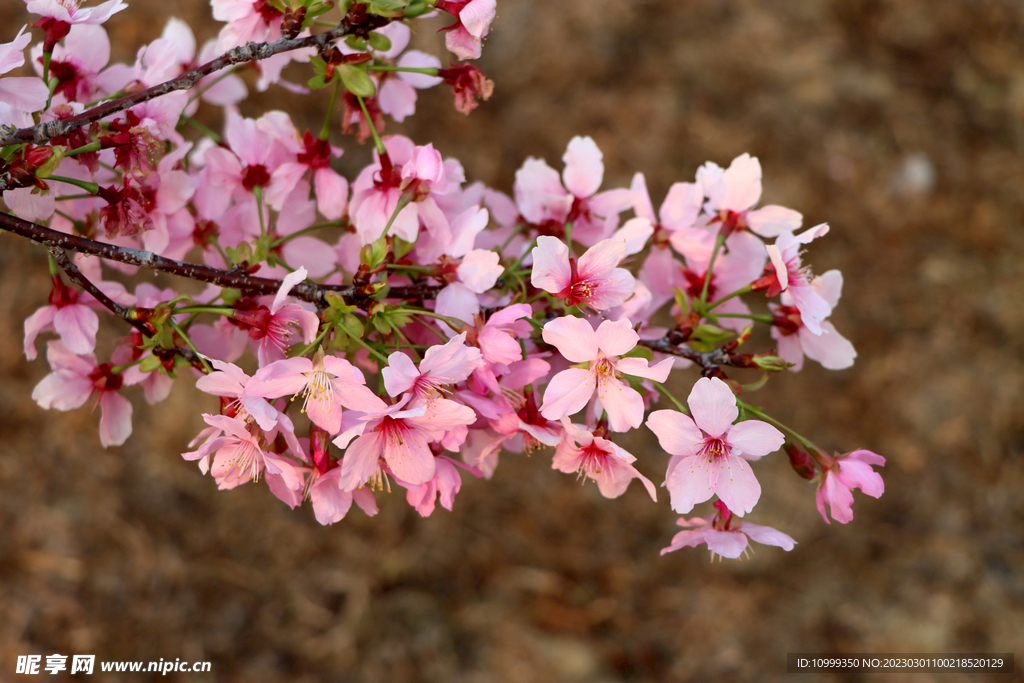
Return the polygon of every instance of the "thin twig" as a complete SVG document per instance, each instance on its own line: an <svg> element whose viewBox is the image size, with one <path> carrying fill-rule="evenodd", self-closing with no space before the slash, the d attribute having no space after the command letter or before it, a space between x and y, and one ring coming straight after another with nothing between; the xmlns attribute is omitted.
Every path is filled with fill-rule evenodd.
<svg viewBox="0 0 1024 683"><path fill-rule="evenodd" d="M351 35L365 35L374 29L389 23L390 19L369 14L354 15L350 13L335 27L323 33L299 38L283 38L272 43L259 43L251 42L234 48L212 61L165 82L127 96L105 102L80 114L61 120L55 120L16 130L10 134L0 139L0 147L26 143L41 144L131 107L175 91L190 89L202 78L225 68L246 62L264 60L281 53L311 47L323 51L329 42Z"/></svg>
<svg viewBox="0 0 1024 683"><path fill-rule="evenodd" d="M89 293L106 308L130 324L145 337L151 337L153 333L144 323L131 317L131 309L115 302L86 277L81 272L61 248L49 247L48 249L55 262L60 266L71 281ZM199 370L208 373L209 369L197 353L192 350L175 346L173 349L164 349L165 352L179 355ZM158 350L154 349L155 355Z"/></svg>
<svg viewBox="0 0 1024 683"><path fill-rule="evenodd" d="M281 280L254 276L243 270L226 270L169 259L149 251L122 247L61 232L0 212L0 228L28 238L45 246L70 250L145 268L166 272L182 277L237 289L247 294L275 294L283 284ZM327 305L326 293L334 291L350 303L372 299L371 287L318 284L304 281L296 284L290 292L292 296L322 306ZM442 287L438 285L419 284L408 286L391 288L387 297L407 301L433 298Z"/></svg>

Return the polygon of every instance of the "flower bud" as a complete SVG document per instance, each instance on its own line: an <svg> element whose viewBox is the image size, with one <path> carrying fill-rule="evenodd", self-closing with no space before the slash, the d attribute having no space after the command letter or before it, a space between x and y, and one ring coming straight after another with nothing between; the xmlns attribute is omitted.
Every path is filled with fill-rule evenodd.
<svg viewBox="0 0 1024 683"><path fill-rule="evenodd" d="M772 354L757 354L752 357L752 363L760 369L770 372L778 372L794 365L785 361L779 356Z"/></svg>
<svg viewBox="0 0 1024 683"><path fill-rule="evenodd" d="M788 440L784 444L784 448L789 458L790 463L796 473L801 477L808 480L813 479L816 475L815 463L813 457L808 453L800 448L795 444Z"/></svg>

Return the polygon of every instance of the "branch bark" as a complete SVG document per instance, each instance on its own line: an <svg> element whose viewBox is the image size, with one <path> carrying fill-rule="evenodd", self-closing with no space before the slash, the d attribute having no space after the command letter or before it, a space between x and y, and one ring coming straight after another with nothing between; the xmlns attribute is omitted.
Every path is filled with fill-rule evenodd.
<svg viewBox="0 0 1024 683"><path fill-rule="evenodd" d="M280 53L311 47L323 51L329 42L351 35L364 35L373 29L389 23L389 19L375 15L357 14L354 21L349 14L337 26L323 33L300 38L283 38L272 43L259 43L251 42L234 48L217 58L175 78L144 90L101 104L80 114L66 119L46 122L18 130L0 139L0 147L26 143L41 144L139 104L176 91L190 89L202 78L225 68L241 63L263 60Z"/></svg>
<svg viewBox="0 0 1024 683"><path fill-rule="evenodd" d="M186 278L237 289L248 294L275 294L283 284L281 280L254 276L239 270L225 270L166 258L152 252L122 247L61 232L0 212L0 229L20 235L48 247L66 249L128 264L169 273ZM290 293L297 298L322 306L327 305L326 293L334 291L351 303L369 300L372 293L369 287L318 284L306 281L296 284ZM392 287L387 298L416 300L433 298L442 286L421 284L402 287Z"/></svg>

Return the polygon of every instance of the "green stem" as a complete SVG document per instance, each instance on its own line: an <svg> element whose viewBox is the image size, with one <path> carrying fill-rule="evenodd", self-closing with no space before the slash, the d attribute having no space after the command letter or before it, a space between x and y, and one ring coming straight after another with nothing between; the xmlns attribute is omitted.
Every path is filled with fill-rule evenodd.
<svg viewBox="0 0 1024 683"><path fill-rule="evenodd" d="M96 152L100 151L101 147L101 141L96 140L76 149L69 150L64 153L64 157L68 157L83 153Z"/></svg>
<svg viewBox="0 0 1024 683"><path fill-rule="evenodd" d="M235 311L233 308L202 305L197 305L193 306L186 306L174 309L173 314L176 315L180 313L213 313L228 316L232 316Z"/></svg>
<svg viewBox="0 0 1024 683"><path fill-rule="evenodd" d="M525 251L521 255L512 265L506 269L510 271L515 271L522 262L531 251L536 243L536 237L530 243Z"/></svg>
<svg viewBox="0 0 1024 683"><path fill-rule="evenodd" d="M729 313L718 313L715 317L742 318L749 319L767 324L771 324L773 320L772 316L768 315L749 314Z"/></svg>
<svg viewBox="0 0 1024 683"><path fill-rule="evenodd" d="M213 372L212 368L203 356L198 350L188 336L172 319L168 318L167 322L172 329L181 337L196 355L208 373Z"/></svg>
<svg viewBox="0 0 1024 683"><path fill-rule="evenodd" d="M98 194L99 186L97 183L88 182L72 178L55 175L51 175L45 179L70 184L76 186L88 192L92 195Z"/></svg>
<svg viewBox="0 0 1024 683"><path fill-rule="evenodd" d="M142 362L147 356L143 356L126 364L112 367L109 371L113 374L119 374L125 370L129 368Z"/></svg>
<svg viewBox="0 0 1024 683"><path fill-rule="evenodd" d="M209 128L191 117L185 116L181 116L181 120L191 126L204 135L210 138L214 143L219 144L222 142L222 137Z"/></svg>
<svg viewBox="0 0 1024 683"><path fill-rule="evenodd" d="M362 97L356 96L368 126L370 129L378 155L382 155L386 154L386 150L369 114L368 110Z"/></svg>
<svg viewBox="0 0 1024 683"><path fill-rule="evenodd" d="M400 72L419 73L437 77L438 75L438 69L434 67L404 67L384 65L370 65L366 68L370 70L387 71Z"/></svg>
<svg viewBox="0 0 1024 683"><path fill-rule="evenodd" d="M332 328L332 325L324 325L323 330L318 335L299 355L304 356L314 351L318 348Z"/></svg>
<svg viewBox="0 0 1024 683"><path fill-rule="evenodd" d="M432 267L417 266L401 264L390 264L390 263L385 266L388 269L403 271L425 273L429 273L433 271Z"/></svg>
<svg viewBox="0 0 1024 683"><path fill-rule="evenodd" d="M262 187L258 186L253 187L253 193L256 199L261 233L261 237L266 237L266 230L265 221L263 213L263 206Z"/></svg>
<svg viewBox="0 0 1024 683"><path fill-rule="evenodd" d="M659 392L663 394L667 398L674 404L676 408L685 414L689 415L690 413L689 409L685 406L677 399L661 384L652 380L651 382Z"/></svg>
<svg viewBox="0 0 1024 683"><path fill-rule="evenodd" d="M331 119L336 99L342 82L340 78L335 78L334 88L331 95L324 123L319 136L319 140L327 140L329 137Z"/></svg>
<svg viewBox="0 0 1024 683"><path fill-rule="evenodd" d="M751 286L748 285L721 298L712 304L707 309L707 311L711 311L726 301L730 299L753 291Z"/></svg>
<svg viewBox="0 0 1024 683"><path fill-rule="evenodd" d="M328 227L339 227L339 222L333 222L331 223L324 223L313 225L277 239L270 243L270 248L273 249L290 240L321 228Z"/></svg>
<svg viewBox="0 0 1024 683"><path fill-rule="evenodd" d="M746 404L737 398L737 406L747 413L756 417L776 427L801 443L806 448L811 450L811 452L824 452L812 442L784 424L767 415L760 410Z"/></svg>
<svg viewBox="0 0 1024 683"><path fill-rule="evenodd" d="M51 276L57 276L62 271L58 265L51 255L48 254L49 271Z"/></svg>
<svg viewBox="0 0 1024 683"><path fill-rule="evenodd" d="M388 365L388 358L382 354L363 340L353 335L349 334L348 336L359 345L366 349L371 354L376 357L379 361L385 365Z"/></svg>
<svg viewBox="0 0 1024 683"><path fill-rule="evenodd" d="M716 241L706 271L700 299L702 304L706 304L707 300L707 293L715 262L718 254L725 240L724 236L720 234L716 237Z"/></svg>
<svg viewBox="0 0 1024 683"><path fill-rule="evenodd" d="M518 234L521 233L526 226L526 225L521 223L516 225L513 231L501 246L496 250L500 257Z"/></svg>

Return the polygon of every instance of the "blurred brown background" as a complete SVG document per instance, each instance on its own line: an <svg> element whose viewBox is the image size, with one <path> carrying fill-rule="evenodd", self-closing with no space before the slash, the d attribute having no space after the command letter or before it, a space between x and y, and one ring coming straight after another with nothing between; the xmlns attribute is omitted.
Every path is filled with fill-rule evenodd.
<svg viewBox="0 0 1024 683"><path fill-rule="evenodd" d="M782 375L751 399L830 449L871 448L888 458L885 495L878 501L857 494L852 524L826 526L814 509L813 486L797 479L779 453L756 467L766 493L750 520L777 526L800 541L792 553L761 547L751 561L709 564L705 549L657 556L676 529L666 496L653 506L636 484L617 502L550 469L549 453L504 457L493 482L467 481L452 512L421 520L397 494L378 497L383 512L372 520L357 511L331 529L318 526L308 509L291 512L260 485L223 493L178 456L215 403L180 382L167 402L151 409L135 394L135 434L122 448L100 449L94 414L44 412L29 399L46 361L24 362L20 326L48 294L45 252L14 237L0 236L0 454L0 680L12 680L17 654L92 653L105 660L212 660L211 681L754 681L783 679L787 652L1010 652L1024 658L1024 265L1024 161L1024 6L1016 0L682 0L661 2L502 0L481 65L496 83L495 96L467 118L453 112L449 90L421 92L418 115L403 127L387 124L462 160L469 176L510 192L515 169L531 154L556 165L572 135L592 135L606 155L606 187L626 185L635 170L645 171L657 205L672 182L689 179L706 159L725 165L744 150L759 157L765 170L765 200L802 210L809 226L827 220L834 230L809 249L814 270L843 269L847 289L833 320L861 354L853 370ZM138 1L108 24L120 61L157 36L170 13L189 20L204 39L217 30L204 3ZM319 126L323 104L274 90L245 109L286 108L300 125ZM660 483L667 458L645 433L628 442L641 470ZM1015 680L1009 675L805 676L801 680ZM18 1L0 8L6 41L26 19ZM369 151L338 135L350 172L366 162ZM417 38L437 52L441 38L425 31ZM695 377L683 373L674 388L684 396ZM106 343L123 330L111 326L101 336Z"/></svg>

